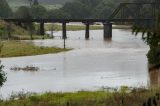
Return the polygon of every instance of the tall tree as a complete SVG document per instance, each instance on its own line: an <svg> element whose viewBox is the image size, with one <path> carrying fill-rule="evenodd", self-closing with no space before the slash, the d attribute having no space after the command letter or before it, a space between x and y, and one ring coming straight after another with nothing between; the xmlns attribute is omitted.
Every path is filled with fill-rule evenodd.
<svg viewBox="0 0 160 106"><path fill-rule="evenodd" d="M46 17L47 10L46 9L46 8L40 5L34 5L31 7L31 11L33 18L37 19L41 18L41 19Z"/></svg>
<svg viewBox="0 0 160 106"><path fill-rule="evenodd" d="M38 0L34 0L33 5L39 5L39 4Z"/></svg>
<svg viewBox="0 0 160 106"><path fill-rule="evenodd" d="M25 6L21 6L21 8L20 6L14 14L14 17L17 18L29 19L32 18L31 9L29 7Z"/></svg>
<svg viewBox="0 0 160 106"><path fill-rule="evenodd" d="M12 14L11 8L9 6L6 0L0 0L0 17L6 18L11 16Z"/></svg>
<svg viewBox="0 0 160 106"><path fill-rule="evenodd" d="M28 1L30 5L31 7L32 5L32 0L28 0Z"/></svg>
<svg viewBox="0 0 160 106"><path fill-rule="evenodd" d="M25 6L21 6L21 8L20 6L16 12L15 11L15 16L16 18L25 19L32 19L33 17L32 16L31 9L30 8ZM34 26L32 22L28 22L24 23L24 26L23 27L27 29L29 32L31 40L33 39L32 35L34 30Z"/></svg>

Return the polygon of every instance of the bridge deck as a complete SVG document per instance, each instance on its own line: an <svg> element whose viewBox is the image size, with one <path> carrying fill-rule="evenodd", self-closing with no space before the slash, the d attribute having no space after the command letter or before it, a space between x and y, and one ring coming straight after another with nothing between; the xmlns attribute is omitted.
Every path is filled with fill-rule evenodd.
<svg viewBox="0 0 160 106"><path fill-rule="evenodd" d="M109 22L134 22L135 20L138 21L136 20L141 21L149 21L154 19L2 19L8 22L33 22L42 23L40 22L47 23L62 23L77 22L87 23L102 22L102 23Z"/></svg>

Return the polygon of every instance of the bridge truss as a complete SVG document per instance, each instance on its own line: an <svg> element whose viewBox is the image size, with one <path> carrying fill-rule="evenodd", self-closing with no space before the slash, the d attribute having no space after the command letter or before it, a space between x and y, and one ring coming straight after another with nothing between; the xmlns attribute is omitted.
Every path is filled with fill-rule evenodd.
<svg viewBox="0 0 160 106"><path fill-rule="evenodd" d="M109 18L110 20L113 19L111 20L121 19L126 20L133 19L137 20L135 19L155 19L157 14L156 14L160 9L160 2L156 1L157 2L149 3L121 3L118 8L115 9L115 10Z"/></svg>

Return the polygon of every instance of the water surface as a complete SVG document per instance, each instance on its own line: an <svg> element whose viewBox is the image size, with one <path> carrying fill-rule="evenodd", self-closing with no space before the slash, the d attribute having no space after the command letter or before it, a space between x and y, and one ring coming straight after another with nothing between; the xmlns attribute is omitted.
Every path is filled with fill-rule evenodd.
<svg viewBox="0 0 160 106"><path fill-rule="evenodd" d="M85 41L84 31L67 31L68 38L65 45L69 48L75 48L68 52L64 52L56 54L51 54L35 56L20 57L8 58L1 59L4 65L5 65L5 69L4 69L7 74L7 81L0 91L5 98L13 92L18 92L24 90L24 91L37 92L37 93L42 92L51 91L56 92L60 91L64 92L68 91L89 90L96 90L102 87L119 87L124 85L129 86L135 87L142 86L148 86L149 78L147 66L147 61L146 54L148 50L148 46L141 40L140 36L135 37L130 30L126 30L114 29L113 32L113 36L112 40L108 41L103 41L103 30L96 30L90 31L90 39ZM63 40L59 38L47 40L37 40L31 42L41 46L54 46L63 47ZM25 67L27 65L31 65L39 67L41 71L35 72L26 72L20 71L16 72L9 69L15 66ZM61 31L53 33L56 36L62 36Z"/></svg>

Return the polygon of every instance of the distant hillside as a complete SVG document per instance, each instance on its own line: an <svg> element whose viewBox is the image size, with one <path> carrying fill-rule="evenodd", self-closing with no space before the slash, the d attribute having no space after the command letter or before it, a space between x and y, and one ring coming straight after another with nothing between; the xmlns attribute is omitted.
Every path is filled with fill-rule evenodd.
<svg viewBox="0 0 160 106"><path fill-rule="evenodd" d="M72 1L70 0L39 0L40 3L45 4L63 4L69 1ZM9 4L10 3L13 3L24 4L28 3L28 0L7 0Z"/></svg>
<svg viewBox="0 0 160 106"><path fill-rule="evenodd" d="M39 0L40 4L41 4L47 8L48 9L56 9L62 7L66 2L71 1L73 0ZM29 5L29 4L28 0L7 0L7 1L14 12L18 7L23 6Z"/></svg>

